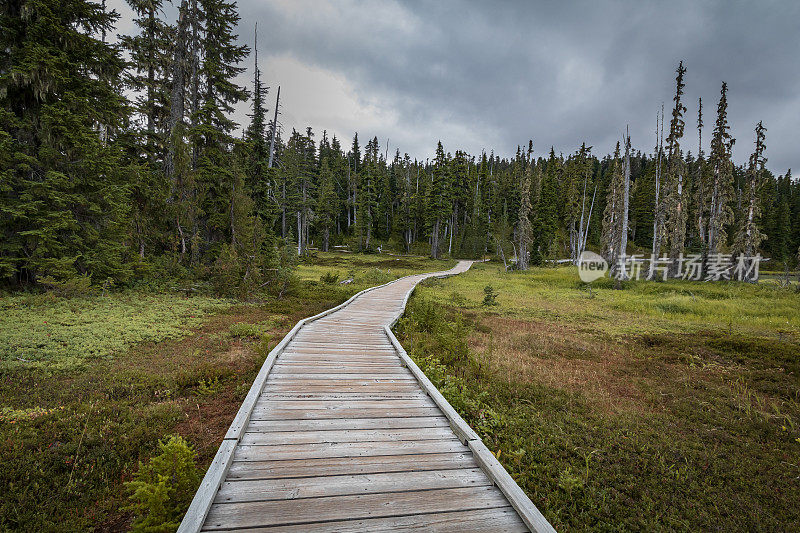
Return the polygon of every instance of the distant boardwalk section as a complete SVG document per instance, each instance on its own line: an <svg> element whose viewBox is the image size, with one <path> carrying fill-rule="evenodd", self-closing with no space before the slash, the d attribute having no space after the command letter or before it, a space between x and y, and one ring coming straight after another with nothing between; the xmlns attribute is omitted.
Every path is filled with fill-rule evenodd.
<svg viewBox="0 0 800 533"><path fill-rule="evenodd" d="M457 274L469 269L472 262L462 261L450 271L409 276L360 293L338 307L298 323L267 358L210 467L179 530L184 532L242 530L308 532L347 532L413 530L441 532L500 532L553 531L551 526L478 438L410 359L389 329L398 319L414 286L427 277Z"/></svg>

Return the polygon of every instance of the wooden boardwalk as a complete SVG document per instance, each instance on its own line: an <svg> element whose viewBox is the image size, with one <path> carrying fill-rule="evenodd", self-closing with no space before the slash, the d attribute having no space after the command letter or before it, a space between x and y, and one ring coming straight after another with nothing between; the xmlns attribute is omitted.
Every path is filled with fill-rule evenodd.
<svg viewBox="0 0 800 533"><path fill-rule="evenodd" d="M406 354L389 329L401 315L412 289L426 277L451 275L466 271L472 263L464 260L450 271L411 276L362 292L336 308L300 322L268 356L211 465L178 531L183 532L242 530L250 531L341 532L413 530L442 532L554 530L489 451Z"/></svg>

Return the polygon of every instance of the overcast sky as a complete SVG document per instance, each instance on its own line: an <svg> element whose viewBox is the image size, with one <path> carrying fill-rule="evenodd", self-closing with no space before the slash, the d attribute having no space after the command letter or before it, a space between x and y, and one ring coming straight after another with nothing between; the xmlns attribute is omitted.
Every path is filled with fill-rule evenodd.
<svg viewBox="0 0 800 533"><path fill-rule="evenodd" d="M800 2L599 1L579 2L407 2L387 0L321 2L317 0L240 0L239 40L252 47L255 21L259 27L259 60L265 81L272 88L268 100L273 108L276 86L281 85L281 121L286 129L313 127L319 138L323 129L349 143L355 130L364 142L375 135L393 153L396 147L418 159L431 156L440 138L448 152L463 149L478 155L483 149L507 156L533 138L535 151L541 156L553 145L557 152L571 153L585 140L598 156L609 153L629 123L634 147L650 152L655 142L655 118L663 101L669 118L676 66L681 59L687 68L685 102L688 107L683 147L697 153L697 99L704 98L704 149L707 153L722 80L729 85L729 118L736 141L734 159L745 163L753 145L755 124L762 119L767 129L767 167L782 175L790 166L800 171ZM121 13L120 30L129 32L131 15L120 0L108 2ZM251 86L252 56L239 82ZM237 110L237 121L247 122L247 105Z"/></svg>

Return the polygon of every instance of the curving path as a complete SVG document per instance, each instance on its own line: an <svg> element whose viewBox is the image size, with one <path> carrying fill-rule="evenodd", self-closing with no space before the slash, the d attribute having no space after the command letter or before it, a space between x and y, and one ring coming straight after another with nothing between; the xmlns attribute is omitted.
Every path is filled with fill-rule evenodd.
<svg viewBox="0 0 800 533"><path fill-rule="evenodd" d="M462 261L450 271L409 276L360 293L338 307L298 323L268 357L225 438L179 530L184 532L240 530L309 532L324 531L346 532L412 530L446 532L489 531L553 531L549 524L473 432L409 358L389 329L400 317L413 287L426 277L454 275L470 269L471 261Z"/></svg>

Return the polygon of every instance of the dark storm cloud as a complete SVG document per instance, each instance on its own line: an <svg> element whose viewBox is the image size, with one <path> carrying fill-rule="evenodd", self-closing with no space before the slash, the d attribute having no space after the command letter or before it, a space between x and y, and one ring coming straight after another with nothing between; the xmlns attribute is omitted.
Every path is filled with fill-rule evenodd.
<svg viewBox="0 0 800 533"><path fill-rule="evenodd" d="M696 121L697 97L703 97L705 117L704 145L708 149L721 80L729 83L729 119L737 141L734 157L744 163L752 147L753 129L759 119L767 126L768 166L777 173L799 164L797 122L800 117L800 2L398 2L390 1L342 2L241 0L240 40L252 45L253 23L259 21L259 49L269 85L282 85L287 104L283 120L288 127L327 129L349 139L356 127L363 139L376 135L414 156L429 157L439 138L451 152L460 147L477 154L484 148L508 156L531 138L539 154L551 147L568 154L585 140L600 155L610 152L628 123L636 147L652 151L656 112L663 101L669 116L677 62L683 59L688 69L686 78L687 132L683 148L697 152ZM325 74L311 87L300 88L302 81L286 62ZM320 114L317 99L331 98L327 111ZM241 121L247 120L244 107L236 114Z"/></svg>

